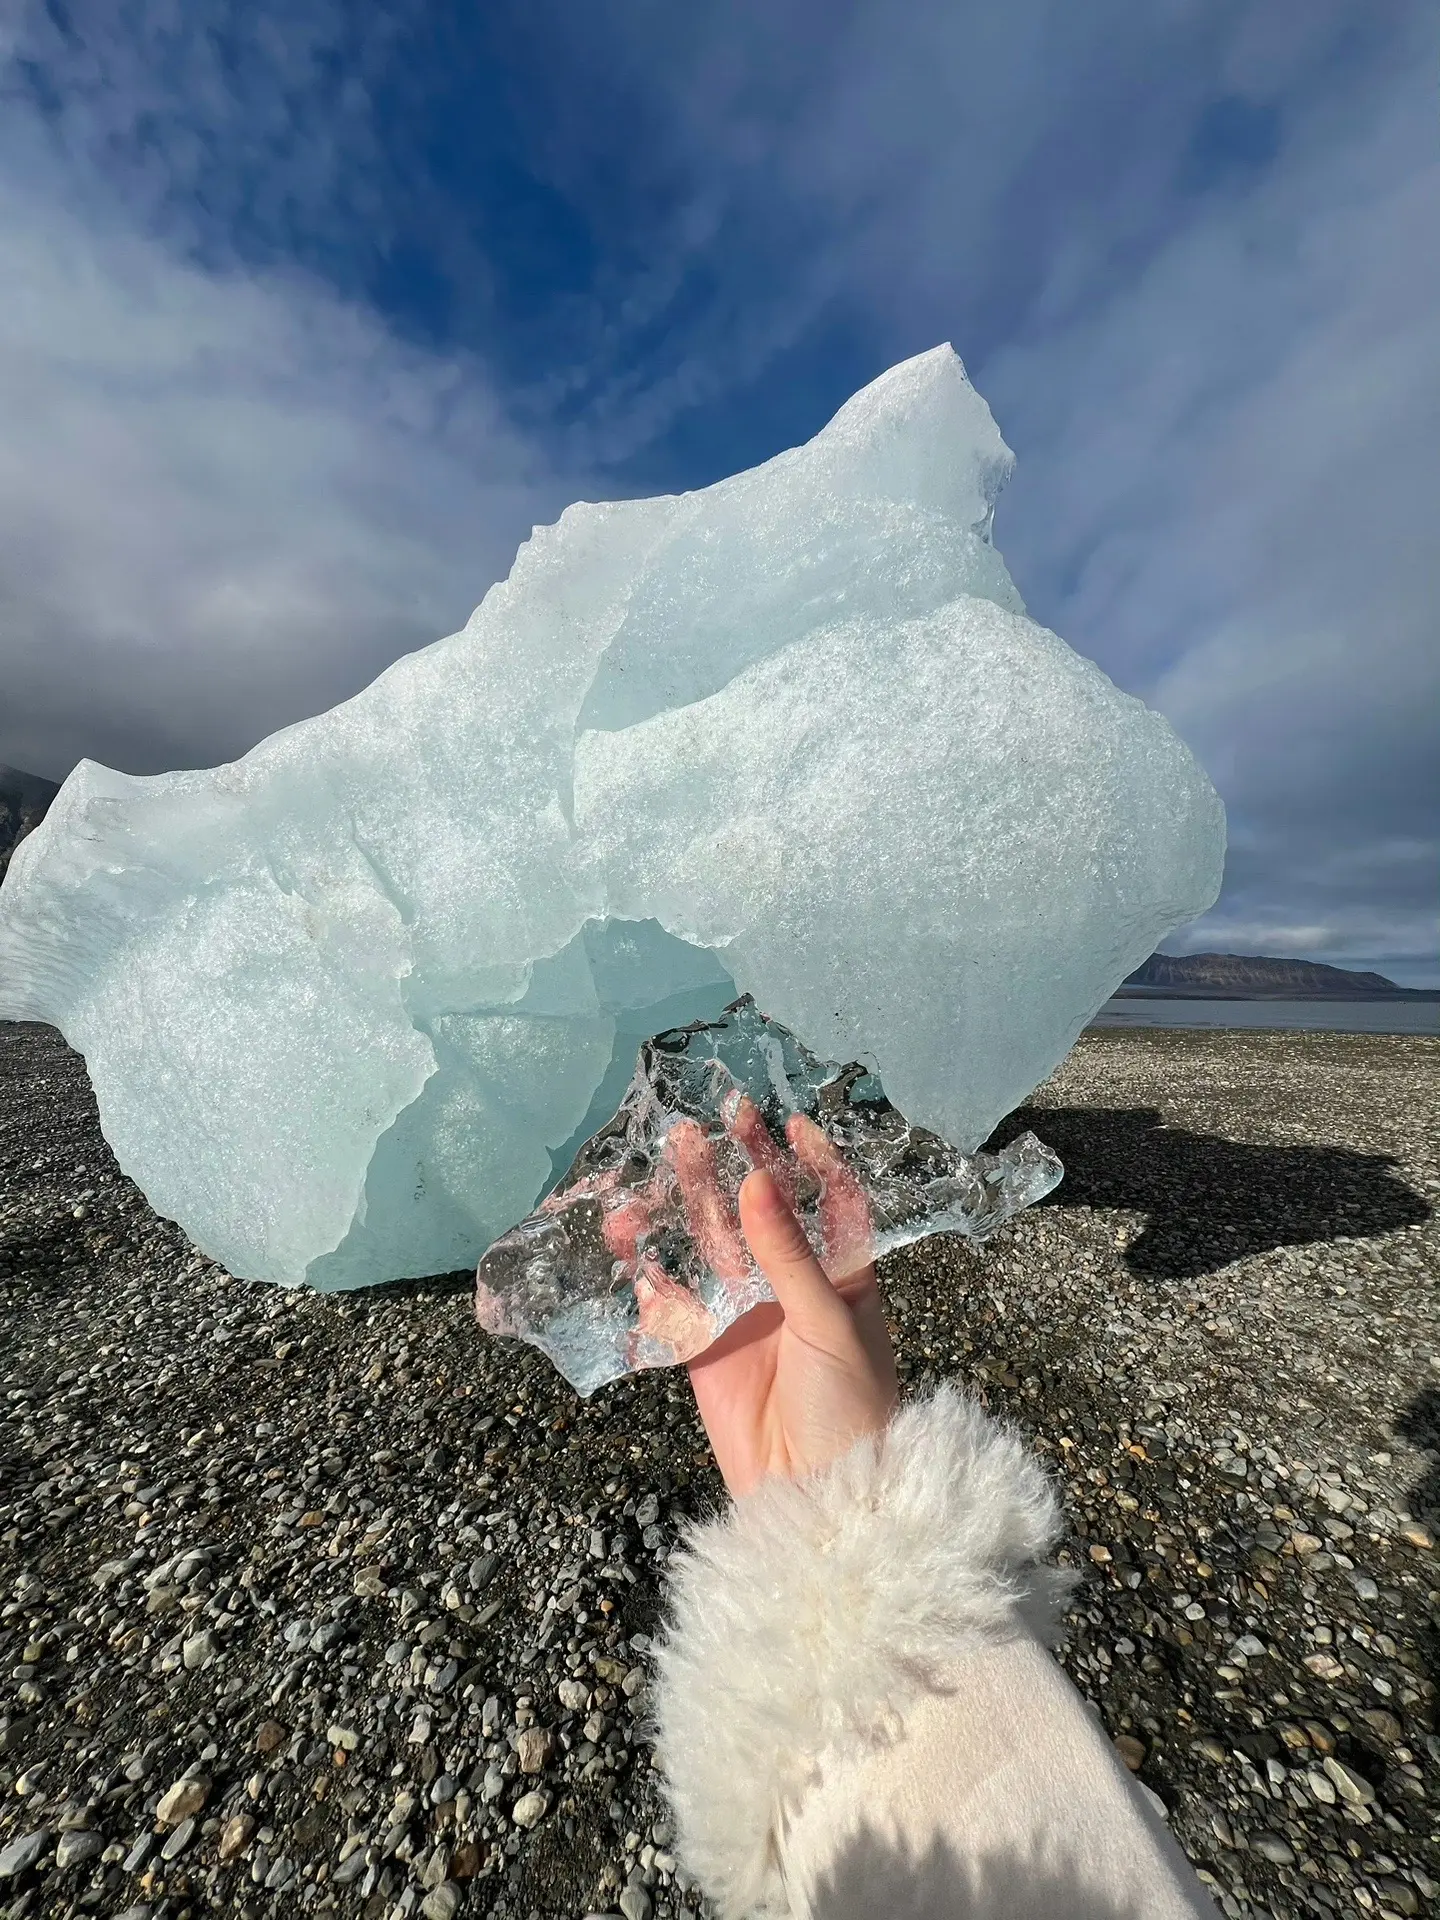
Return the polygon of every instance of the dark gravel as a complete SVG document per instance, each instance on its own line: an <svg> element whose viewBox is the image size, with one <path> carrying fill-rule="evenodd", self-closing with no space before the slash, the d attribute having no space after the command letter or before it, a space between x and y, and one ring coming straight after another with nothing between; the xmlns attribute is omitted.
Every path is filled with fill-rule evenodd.
<svg viewBox="0 0 1440 1920"><path fill-rule="evenodd" d="M724 1497L682 1372L647 1374L580 1401L537 1353L474 1330L466 1275L341 1296L289 1295L231 1279L152 1213L105 1148L82 1063L48 1027L0 1025L0 1911L12 1916L362 1915L666 1916L700 1904L676 1872L640 1718L664 1562L681 1515L717 1511ZM881 1269L906 1382L916 1391L953 1374L1022 1424L1061 1474L1074 1534L1065 1554L1088 1571L1063 1659L1230 1915L1423 1914L1440 1907L1440 1562L1440 1348L1437 1344L1440 1042L1412 1036L1093 1032L996 1141L1030 1126L1066 1160L1066 1182L982 1252L939 1238L890 1257Z"/></svg>

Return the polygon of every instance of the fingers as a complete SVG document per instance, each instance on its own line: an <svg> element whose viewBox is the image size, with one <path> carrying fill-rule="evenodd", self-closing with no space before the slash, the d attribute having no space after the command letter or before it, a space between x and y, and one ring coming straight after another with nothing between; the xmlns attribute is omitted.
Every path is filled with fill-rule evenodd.
<svg viewBox="0 0 1440 1920"><path fill-rule="evenodd" d="M654 1257L648 1254L642 1257L635 1285L639 1332L670 1346L676 1363L687 1361L702 1353L714 1341L716 1329L711 1314L689 1290L669 1276Z"/></svg>
<svg viewBox="0 0 1440 1920"><path fill-rule="evenodd" d="M701 1255L720 1281L749 1279L751 1266L733 1200L721 1190L715 1159L714 1144L699 1124L689 1119L678 1121L666 1135L665 1148L677 1175L692 1236Z"/></svg>
<svg viewBox="0 0 1440 1920"><path fill-rule="evenodd" d="M797 1203L797 1185L795 1168L774 1138L757 1105L744 1093L727 1098L724 1116L728 1129L745 1150L753 1166L771 1173L788 1207L793 1210Z"/></svg>
<svg viewBox="0 0 1440 1920"><path fill-rule="evenodd" d="M739 1204L744 1232L756 1259L784 1311L786 1326L803 1340L832 1352L846 1351L855 1345L855 1331L850 1309L835 1290L812 1250L799 1221L785 1200L770 1172L756 1169L747 1176L740 1189Z"/></svg>
<svg viewBox="0 0 1440 1920"><path fill-rule="evenodd" d="M839 1150L816 1123L798 1112L787 1123L787 1135L797 1160L821 1185L819 1212L828 1274L838 1284L862 1274L873 1278L874 1239L869 1204L861 1184Z"/></svg>
<svg viewBox="0 0 1440 1920"><path fill-rule="evenodd" d="M607 1248L621 1261L632 1264L637 1258L639 1237L650 1228L654 1203L648 1189L632 1189L617 1198L602 1211L602 1232Z"/></svg>

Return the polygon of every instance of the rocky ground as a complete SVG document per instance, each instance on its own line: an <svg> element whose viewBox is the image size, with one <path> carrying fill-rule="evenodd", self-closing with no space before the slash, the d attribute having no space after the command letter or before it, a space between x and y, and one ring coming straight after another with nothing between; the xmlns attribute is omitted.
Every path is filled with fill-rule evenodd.
<svg viewBox="0 0 1440 1920"><path fill-rule="evenodd" d="M666 1917L702 1904L676 1866L641 1722L666 1556L681 1516L715 1511L725 1498L682 1372L647 1374L580 1400L533 1350L476 1332L464 1276L345 1296L289 1295L236 1281L195 1253L118 1172L100 1134L82 1063L49 1028L0 1029L0 1905L11 1918L238 1915ZM1021 1424L1060 1476L1074 1533L1064 1555L1087 1570L1063 1659L1229 1915L1418 1914L1440 1910L1440 1561L1439 1041L1375 1036L1120 1031L1090 1034L1000 1139L1030 1124L1068 1164L1060 1190L981 1251L937 1239L887 1259L881 1273L909 1391L955 1375Z"/></svg>

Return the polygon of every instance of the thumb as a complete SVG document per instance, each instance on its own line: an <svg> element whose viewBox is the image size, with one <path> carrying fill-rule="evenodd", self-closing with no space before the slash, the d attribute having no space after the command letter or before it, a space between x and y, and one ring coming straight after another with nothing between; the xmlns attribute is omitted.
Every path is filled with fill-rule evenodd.
<svg viewBox="0 0 1440 1920"><path fill-rule="evenodd" d="M809 1343L836 1354L855 1346L857 1335L852 1313L821 1267L801 1225L768 1170L752 1170L739 1189L740 1221L755 1260L771 1285L791 1331Z"/></svg>

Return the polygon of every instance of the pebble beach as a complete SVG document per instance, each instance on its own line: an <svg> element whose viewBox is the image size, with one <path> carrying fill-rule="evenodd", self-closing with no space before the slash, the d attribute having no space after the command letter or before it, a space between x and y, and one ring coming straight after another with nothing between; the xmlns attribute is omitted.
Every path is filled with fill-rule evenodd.
<svg viewBox="0 0 1440 1920"><path fill-rule="evenodd" d="M0 1914L11 1920L191 1920L199 1915L662 1920L707 1909L676 1860L646 1733L647 1660L678 1525L726 1502L683 1369L644 1373L580 1399L537 1351L476 1329L468 1273L340 1295L281 1291L231 1278L150 1209L105 1146L82 1061L50 1027L0 1024ZM1062 1186L981 1248L940 1236L886 1257L879 1272L907 1393L953 1378L1017 1425L1057 1478L1071 1530L1061 1557L1084 1570L1060 1658L1228 1916L1421 1915L1440 1911L1440 1041L1408 1034L1093 1029L992 1144L1031 1127L1066 1163Z"/></svg>

